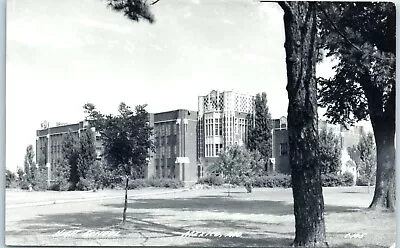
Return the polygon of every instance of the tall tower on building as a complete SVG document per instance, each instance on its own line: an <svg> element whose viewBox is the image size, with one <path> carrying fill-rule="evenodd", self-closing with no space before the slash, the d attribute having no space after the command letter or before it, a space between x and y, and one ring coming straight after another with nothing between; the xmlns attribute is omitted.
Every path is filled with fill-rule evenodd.
<svg viewBox="0 0 400 248"><path fill-rule="evenodd" d="M200 164L206 165L215 161L221 151L227 147L237 144L242 145L247 143L248 133L248 128L253 124L254 108L254 96L239 93L231 91L227 91L221 92L214 90L204 96L199 96L198 101L198 156Z"/></svg>

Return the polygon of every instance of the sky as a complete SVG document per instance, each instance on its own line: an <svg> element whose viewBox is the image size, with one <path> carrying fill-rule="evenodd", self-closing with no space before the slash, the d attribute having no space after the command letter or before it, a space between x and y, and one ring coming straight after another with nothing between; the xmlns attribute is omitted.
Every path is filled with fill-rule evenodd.
<svg viewBox="0 0 400 248"><path fill-rule="evenodd" d="M83 105L88 102L94 103L102 113L115 113L121 101L133 107L139 104L148 104L147 111L158 112L180 109L197 110L197 98L214 90L233 90L243 93L254 94L266 91L272 118L279 118L287 113L286 73L284 41L283 12L276 3L260 3L254 0L161 0L150 8L157 21L151 25L145 21L134 22L108 8L104 0L71 0L65 1L43 0L7 0L6 96L6 168L15 171L17 166L22 168L26 147L35 144L36 131L43 121L75 123L84 119ZM333 73L331 60L317 66L317 76L331 77Z"/></svg>

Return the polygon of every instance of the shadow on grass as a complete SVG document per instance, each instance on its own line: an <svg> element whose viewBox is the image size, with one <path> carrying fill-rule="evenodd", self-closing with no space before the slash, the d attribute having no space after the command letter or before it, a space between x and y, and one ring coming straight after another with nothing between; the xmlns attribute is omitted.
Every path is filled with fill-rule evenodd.
<svg viewBox="0 0 400 248"><path fill-rule="evenodd" d="M349 191L344 191L340 193L351 194L370 194L370 192L363 192Z"/></svg>
<svg viewBox="0 0 400 248"><path fill-rule="evenodd" d="M237 199L238 198L219 196L202 196L195 198L186 198L164 199L145 199L135 200L132 202L128 203L128 208L143 209L150 209L154 208L161 209L188 209L191 211L210 211L214 210L218 212L245 214L264 214L280 216L289 215L293 215L293 204L289 204L284 201L254 200L249 201ZM359 208L344 206L339 206L325 205L325 212L329 213L333 213L356 212L361 210ZM117 209L123 209L123 203L119 204L107 204L105 206Z"/></svg>
<svg viewBox="0 0 400 248"><path fill-rule="evenodd" d="M155 214L140 211L140 209L170 208L177 209L188 208L193 211L198 210L208 211L213 209L230 213L243 213L285 215L292 215L292 205L277 201L247 201L229 198L201 197L197 198L171 199L155 199L137 200L129 204L128 209L128 223L124 226L120 226L123 204L103 204L103 206L109 207L109 211L102 211L86 213L77 213L44 215L31 219L25 220L20 222L21 229L14 231L7 231L6 235L22 235L30 234L34 235L41 234L49 236L64 229L72 231L74 227L78 230L119 230L123 238L132 239L134 244L145 245L149 239L174 238L174 245L179 245L179 239L182 233L192 230L200 231L226 228L243 232L243 237L217 238L219 237L188 238L190 243L185 243L184 246L197 246L220 247L224 246L241 247L255 246L270 247L289 247L295 234L291 232L282 233L270 231L281 225L280 223L268 223L262 224L258 222L239 220L202 220L195 222L188 220L174 225L157 223L159 218L166 217L180 218L176 216ZM351 243L345 243L335 247L359 248L364 247L382 248L385 246L367 245L358 246ZM340 212L348 212L353 208L326 206L327 211ZM272 225L268 230L262 229L265 225ZM158 245L164 245L160 239ZM134 207L135 213L129 212ZM117 239L114 244L119 245Z"/></svg>
<svg viewBox="0 0 400 248"><path fill-rule="evenodd" d="M42 216L33 219L22 221L25 227L17 231L7 231L6 235L18 235L22 236L27 234L36 235L40 234L45 235L47 239L53 234L64 229L68 231L73 230L74 225L82 231L89 230L114 230L119 232L123 238L132 239L132 243L136 245L145 245L149 239L170 238L175 238L173 245L179 245L179 238L185 239L189 239L189 243L185 242L184 246L209 246L213 247L230 246L240 247L253 246L263 246L284 247L290 245L292 239L286 238L274 238L268 237L268 234L286 235L282 233L264 232L265 238L243 237L215 237L211 236L203 237L182 237L182 234L188 231L201 230L205 227L209 228L228 227L232 230L240 228L246 236L246 231L251 232L251 228L247 228L243 221L223 220L208 220L204 221L200 224L186 225L183 227L175 227L168 225L156 223L156 219L161 216L141 212L132 214L128 212L127 224L123 226L119 225L122 214L110 211L100 211L102 212L63 214L57 214ZM118 245L118 239L115 239L115 245ZM158 245L164 245L162 239ZM128 215L135 215L133 217Z"/></svg>

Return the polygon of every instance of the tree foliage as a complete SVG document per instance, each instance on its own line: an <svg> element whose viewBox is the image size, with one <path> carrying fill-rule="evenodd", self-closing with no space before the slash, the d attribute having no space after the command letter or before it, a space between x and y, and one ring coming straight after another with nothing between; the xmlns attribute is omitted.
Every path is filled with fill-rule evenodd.
<svg viewBox="0 0 400 248"><path fill-rule="evenodd" d="M215 163L207 167L207 171L213 174L221 174L229 184L236 182L243 183L247 187L251 187L252 181L256 175L258 176L262 174L264 170L265 162L262 155L257 151L249 151L244 146L234 145L222 151Z"/></svg>
<svg viewBox="0 0 400 248"><path fill-rule="evenodd" d="M150 138L152 134L152 129L149 125L148 120L148 113L145 109L146 105L137 105L134 112L125 103L121 103L119 107L119 115L115 116L111 115L104 115L97 111L93 104L87 104L84 106L85 110L88 115L88 118L99 133L104 147L104 156L110 165L114 167L114 170L121 170L126 175L136 178L143 176L144 168L147 164L147 160L153 147L153 143Z"/></svg>
<svg viewBox="0 0 400 248"><path fill-rule="evenodd" d="M327 128L323 128L319 134L319 143L318 160L320 164L321 168L321 174L337 173L340 169L341 157L341 146L339 138L331 130L327 130Z"/></svg>
<svg viewBox="0 0 400 248"><path fill-rule="evenodd" d="M262 94L257 94L255 98L255 114L253 127L249 128L248 142L247 145L251 151L258 151L263 157L265 161L272 157L272 130L273 126L272 121L267 102L267 95L264 91Z"/></svg>
<svg viewBox="0 0 400 248"><path fill-rule="evenodd" d="M376 172L376 148L374 138L372 133L362 135L360 140L356 147L358 157L356 161L358 161L357 170L361 178L365 178L369 185L373 183L373 178Z"/></svg>
<svg viewBox="0 0 400 248"><path fill-rule="evenodd" d="M393 3L336 3L326 3L322 6L326 15L320 13L321 20L320 25L320 35L324 43L322 47L327 51L326 56L338 59L339 63L334 68L336 75L330 79L319 78L321 87L319 98L320 105L327 108L326 116L334 123L349 124L362 120L366 120L371 112L376 111L381 112L393 107L392 103L395 89L395 7ZM331 26L336 25L337 31Z"/></svg>
<svg viewBox="0 0 400 248"><path fill-rule="evenodd" d="M5 186L6 188L10 188L16 181L17 179L17 175L13 172L7 169L6 168L5 177Z"/></svg>
<svg viewBox="0 0 400 248"><path fill-rule="evenodd" d="M395 150L394 145L395 123L395 72L396 68L395 61L396 54L395 37L395 4L388 2L363 2L357 3L340 2L336 3L320 3L320 34L323 48L327 51L327 57L336 58L339 63L334 67L335 76L328 79L319 78L320 89L319 100L320 106L327 108L326 116L334 123L353 124L360 120L370 119L373 126L377 150L377 166L375 194L370 208L395 208L393 193L395 176Z"/></svg>
<svg viewBox="0 0 400 248"><path fill-rule="evenodd" d="M87 178L87 174L90 167L92 171L93 170L96 163L97 153L96 154L95 139L95 135L91 128L86 129L81 135L79 139L79 143L78 158L77 157L78 163L78 174L80 178L82 178L86 179Z"/></svg>
<svg viewBox="0 0 400 248"><path fill-rule="evenodd" d="M67 159L62 159L56 162L53 174L54 180L52 187L54 190L61 191L69 190L69 189L73 187L71 186L70 179L71 167Z"/></svg>
<svg viewBox="0 0 400 248"><path fill-rule="evenodd" d="M147 165L151 150L155 149L151 138L152 134L152 129L149 124L148 119L148 113L145 109L146 105L140 105L136 106L134 111L124 103L121 103L118 110L119 114L115 116L113 115L104 115L95 109L95 105L89 103L84 105L84 109L87 116L87 120L90 120L92 124L99 133L104 147L104 156L109 165L112 167L113 171L121 172L126 177L125 190L125 202L123 216L123 223L126 219L127 197L127 193L130 176L135 179L143 177L145 168Z"/></svg>
<svg viewBox="0 0 400 248"><path fill-rule="evenodd" d="M68 167L70 172L66 173L59 171L60 175L68 175L69 177L67 181L71 182L71 190L75 190L76 186L79 181L78 161L79 159L79 138L78 134L74 133L70 130L63 136L62 145L62 159L56 164L60 166L64 165ZM54 169L57 171L58 166Z"/></svg>
<svg viewBox="0 0 400 248"><path fill-rule="evenodd" d="M24 161L24 169L27 180L30 184L33 179L33 176L35 172L36 168L36 164L34 160L35 153L34 152L33 147L32 145L28 145L26 149L26 153Z"/></svg>
<svg viewBox="0 0 400 248"><path fill-rule="evenodd" d="M128 19L138 22L140 19L144 19L151 23L155 22L154 15L150 12L149 8L149 4L146 2L148 1L138 0L107 0L107 6L114 10L118 12L122 12Z"/></svg>

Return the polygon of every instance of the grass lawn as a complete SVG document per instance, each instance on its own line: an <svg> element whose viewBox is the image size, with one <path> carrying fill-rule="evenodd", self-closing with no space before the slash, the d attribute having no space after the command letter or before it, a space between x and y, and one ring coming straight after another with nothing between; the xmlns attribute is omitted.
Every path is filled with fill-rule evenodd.
<svg viewBox="0 0 400 248"><path fill-rule="evenodd" d="M11 224L6 223L6 240L15 240L22 235L30 232L31 238L27 238L25 244L92 245L164 245L207 246L217 247L226 246L269 246L280 247L290 245L294 237L293 199L291 189L254 189L253 193L247 194L245 188L233 188L231 197L226 196L227 189L194 190L170 194L144 196L136 199L131 199L128 208L128 223L122 228L119 224L123 207L122 199L114 200L79 203L75 203L74 207L48 206L45 214L35 214L20 221L15 221ZM373 189L368 193L366 187L347 187L343 188L324 188L325 210L327 237L330 247L388 247L394 243L396 226L395 213L380 213L370 212L365 209L372 199ZM82 230L115 230L121 234L118 239L103 239L51 238L51 234L63 229L78 228ZM226 234L234 232L241 233L241 237L181 237L180 233L189 231ZM38 231L37 235L33 235L34 230Z"/></svg>

